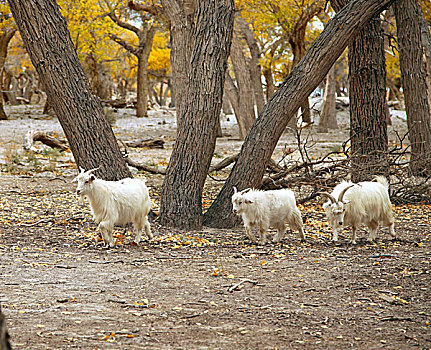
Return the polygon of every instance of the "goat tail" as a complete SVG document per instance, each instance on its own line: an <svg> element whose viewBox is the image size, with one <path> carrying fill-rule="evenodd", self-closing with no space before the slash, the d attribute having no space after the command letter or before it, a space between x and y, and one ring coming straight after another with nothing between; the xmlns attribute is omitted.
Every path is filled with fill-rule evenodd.
<svg viewBox="0 0 431 350"><path fill-rule="evenodd" d="M387 188L389 187L389 184L387 178L384 176L377 176L374 178L374 182L375 181L381 184Z"/></svg>
<svg viewBox="0 0 431 350"><path fill-rule="evenodd" d="M303 224L301 214L299 210L295 207L289 214L287 217L287 221L290 227L295 230L301 230L303 226Z"/></svg>

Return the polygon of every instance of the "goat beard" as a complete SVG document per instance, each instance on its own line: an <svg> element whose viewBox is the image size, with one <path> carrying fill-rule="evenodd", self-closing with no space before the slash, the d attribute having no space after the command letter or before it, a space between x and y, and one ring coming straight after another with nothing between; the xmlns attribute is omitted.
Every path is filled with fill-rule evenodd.
<svg viewBox="0 0 431 350"><path fill-rule="evenodd" d="M78 195L79 199L78 197L78 203L81 204L85 204L85 197L87 196L83 195Z"/></svg>

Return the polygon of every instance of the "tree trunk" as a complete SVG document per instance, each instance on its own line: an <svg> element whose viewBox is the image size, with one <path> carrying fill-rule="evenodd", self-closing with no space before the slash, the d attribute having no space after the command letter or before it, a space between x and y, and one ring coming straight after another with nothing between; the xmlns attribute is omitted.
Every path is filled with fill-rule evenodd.
<svg viewBox="0 0 431 350"><path fill-rule="evenodd" d="M236 82L236 89L230 89L231 93L227 94L231 99L232 97L231 104L237 103L237 108L234 108L237 121L238 123L240 137L243 141L250 130L256 118L254 107L254 92L247 63L244 54L242 47L241 40L238 36L238 33L234 33L230 55Z"/></svg>
<svg viewBox="0 0 431 350"><path fill-rule="evenodd" d="M5 318L1 310L1 306L0 309L0 350L10 350L11 348L11 346L9 340L9 335L7 329Z"/></svg>
<svg viewBox="0 0 431 350"><path fill-rule="evenodd" d="M431 109L431 34L428 25L425 20L422 11L419 6L420 13L421 25L421 35L424 52L425 60L424 59L425 65L426 77L428 96L428 104Z"/></svg>
<svg viewBox="0 0 431 350"><path fill-rule="evenodd" d="M252 81L255 100L258 115L262 111L265 104L264 90L262 84L262 71L261 66L259 60L261 56L259 46L256 39L255 40L254 34L244 19L239 16L236 20L240 27L249 48L250 52L250 64L249 62L251 81Z"/></svg>
<svg viewBox="0 0 431 350"><path fill-rule="evenodd" d="M175 96L173 101L176 108L177 124L180 125L179 118L184 115L183 111L186 106L187 94L188 74L190 71L190 58L192 54L192 50L194 45L192 35L194 26L195 10L193 1L161 0L162 5L170 23L171 45L171 52L172 84L171 95Z"/></svg>
<svg viewBox="0 0 431 350"><path fill-rule="evenodd" d="M242 189L249 187L258 187L261 182L266 166L269 161L277 143L289 120L304 101L325 77L331 67L342 53L353 36L359 32L369 19L382 11L382 10L394 0L357 0L350 3L331 20L300 63L292 71L267 104L254 124L242 147L239 158L218 196L204 216L204 224L216 227L230 227L238 221L231 212L231 197L233 193L233 186Z"/></svg>
<svg viewBox="0 0 431 350"><path fill-rule="evenodd" d="M265 78L266 84L266 94L267 102L274 94L276 89L272 72L270 68L267 68L263 70L263 74Z"/></svg>
<svg viewBox="0 0 431 350"><path fill-rule="evenodd" d="M167 226L171 226L184 229L200 229L202 221L202 191L215 147L216 135L216 126L218 122L222 104L223 88L232 34L234 10L234 2L205 0L197 2L197 16L194 37L195 44L191 58L191 71L189 75L187 98L183 112L179 119L177 137L167 170L162 192L160 210L160 224Z"/></svg>
<svg viewBox="0 0 431 350"><path fill-rule="evenodd" d="M328 129L337 129L338 127L337 119L336 114L336 104L335 81L335 63L327 74L326 79L325 88L322 105L320 118L318 128L318 132L328 132Z"/></svg>
<svg viewBox="0 0 431 350"><path fill-rule="evenodd" d="M226 94L223 95L222 109L224 113L224 114L228 115L233 113L230 101Z"/></svg>
<svg viewBox="0 0 431 350"><path fill-rule="evenodd" d="M148 97L148 64L142 52L137 55L138 60L137 79L137 95L136 112L136 116L139 118L144 117L148 117L147 111Z"/></svg>
<svg viewBox="0 0 431 350"><path fill-rule="evenodd" d="M80 64L64 19L60 13L56 1L40 0L36 2L29 0L9 0L10 7L24 43L31 60L38 73L43 87L58 117L69 143L77 165L86 169L100 167L98 174L109 181L131 176L131 174L117 144L114 134L107 121L100 102L92 93L86 76Z"/></svg>
<svg viewBox="0 0 431 350"><path fill-rule="evenodd" d="M8 46L10 41L13 37L16 31L16 28L3 28L0 32L0 90L1 88L0 97L0 120L8 120L7 116L4 110L4 103L3 92L7 90L8 86L6 87L4 80L5 68L5 64L7 56L8 50Z"/></svg>
<svg viewBox="0 0 431 350"><path fill-rule="evenodd" d="M354 182L369 180L376 175L388 176L388 145L386 103L386 76L383 32L379 17L372 19L354 39L348 50L349 62L349 80L350 114L351 160L351 175Z"/></svg>
<svg viewBox="0 0 431 350"><path fill-rule="evenodd" d="M401 73L406 109L407 119L411 149L410 169L413 175L420 176L424 176L431 175L431 126L430 107L428 103L427 90L426 73L424 69L424 64L423 47L421 35L421 13L417 0L400 0L395 2L393 7L396 19Z"/></svg>

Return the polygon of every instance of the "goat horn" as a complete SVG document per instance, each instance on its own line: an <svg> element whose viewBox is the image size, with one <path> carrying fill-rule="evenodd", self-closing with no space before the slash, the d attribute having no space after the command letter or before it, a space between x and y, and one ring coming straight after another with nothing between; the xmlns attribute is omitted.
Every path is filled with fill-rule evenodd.
<svg viewBox="0 0 431 350"><path fill-rule="evenodd" d="M326 197L331 200L331 201L334 205L336 202L335 198L330 194L327 192L319 192L318 194L322 195Z"/></svg>
<svg viewBox="0 0 431 350"><path fill-rule="evenodd" d="M339 195L338 201L342 202L343 200L343 198L347 190L354 186L356 184L351 184L353 185L350 185L342 190L340 194Z"/></svg>
<svg viewBox="0 0 431 350"><path fill-rule="evenodd" d="M98 167L87 171L88 174L91 174L96 171L100 169L100 167Z"/></svg>
<svg viewBox="0 0 431 350"><path fill-rule="evenodd" d="M238 192L236 187L234 185L233 190L234 190L234 194Z"/></svg>
<svg viewBox="0 0 431 350"><path fill-rule="evenodd" d="M81 167L79 167L79 169L81 173L85 172L85 169Z"/></svg>

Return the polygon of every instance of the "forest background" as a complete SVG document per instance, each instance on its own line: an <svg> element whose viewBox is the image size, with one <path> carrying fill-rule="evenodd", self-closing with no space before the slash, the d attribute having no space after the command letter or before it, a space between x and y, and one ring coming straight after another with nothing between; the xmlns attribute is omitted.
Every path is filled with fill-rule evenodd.
<svg viewBox="0 0 431 350"><path fill-rule="evenodd" d="M45 6L39 14L28 1L10 0L22 37L6 3L1 2L1 145L3 150L0 209L0 277L3 286L0 298L15 348L143 348L199 347L280 348L293 347L344 348L429 348L429 339L430 187L430 6L427 1L393 1L235 1L228 1L58 2L62 20L53 1L31 2ZM77 203L71 181L79 165L88 169L102 166L97 175L110 180L128 176L146 177L152 194L154 240L137 246L125 244L131 240L129 227L115 229L116 249L103 250L87 204ZM322 210L318 191L329 190L342 179L365 180L377 173L389 177L399 240L389 240L384 228L376 243L368 243L361 230L358 246L348 244L349 231L343 230L340 244L331 244L331 232ZM234 186L268 189L290 187L296 192L309 242L299 244L297 236L289 234L282 243L263 246L249 245L231 210L230 198Z"/></svg>

